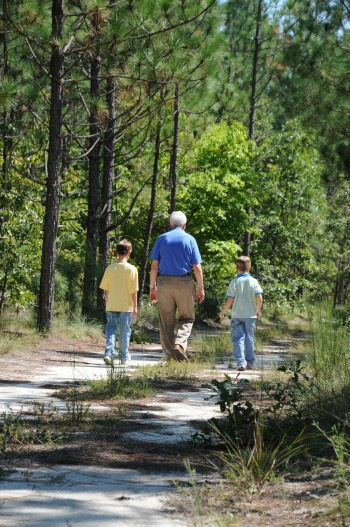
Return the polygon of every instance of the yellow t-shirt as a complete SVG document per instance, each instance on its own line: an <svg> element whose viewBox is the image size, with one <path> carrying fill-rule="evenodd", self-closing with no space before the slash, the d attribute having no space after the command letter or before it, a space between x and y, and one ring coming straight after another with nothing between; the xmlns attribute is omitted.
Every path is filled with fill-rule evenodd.
<svg viewBox="0 0 350 527"><path fill-rule="evenodd" d="M138 292L138 272L136 267L126 262L124 263L115 262L109 265L106 269L102 280L99 287L104 290L108 291L108 300L106 306L106 311L131 312L133 311L133 304L131 294Z"/></svg>

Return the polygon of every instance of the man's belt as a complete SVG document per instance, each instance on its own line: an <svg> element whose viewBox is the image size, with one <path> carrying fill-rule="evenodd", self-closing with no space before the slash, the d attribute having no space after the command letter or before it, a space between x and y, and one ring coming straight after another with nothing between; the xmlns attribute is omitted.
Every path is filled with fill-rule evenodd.
<svg viewBox="0 0 350 527"><path fill-rule="evenodd" d="M193 274L190 272L188 273L187 273L183 275L170 275L162 273L158 273L159 276L168 276L177 277L190 276Z"/></svg>

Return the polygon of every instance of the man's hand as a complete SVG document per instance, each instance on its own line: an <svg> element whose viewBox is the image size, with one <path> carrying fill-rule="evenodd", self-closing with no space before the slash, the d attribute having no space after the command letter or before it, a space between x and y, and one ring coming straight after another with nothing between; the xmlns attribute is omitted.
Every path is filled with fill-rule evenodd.
<svg viewBox="0 0 350 527"><path fill-rule="evenodd" d="M196 294L196 300L200 303L202 303L204 301L205 295L204 289L205 288L201 287L197 289Z"/></svg>
<svg viewBox="0 0 350 527"><path fill-rule="evenodd" d="M151 288L150 291L150 300L152 304L156 304L158 300L157 297L157 289L155 288Z"/></svg>

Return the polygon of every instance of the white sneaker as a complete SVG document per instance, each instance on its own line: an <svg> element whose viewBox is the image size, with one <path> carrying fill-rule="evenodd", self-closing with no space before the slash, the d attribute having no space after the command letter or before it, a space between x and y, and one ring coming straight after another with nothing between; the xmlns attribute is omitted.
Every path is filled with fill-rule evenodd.
<svg viewBox="0 0 350 527"><path fill-rule="evenodd" d="M118 360L118 355L114 354L113 355L107 354L105 354L103 359L106 365L113 365L111 364Z"/></svg>
<svg viewBox="0 0 350 527"><path fill-rule="evenodd" d="M132 360L131 362L131 359L125 359L127 360L122 360L122 365L123 365L127 366L131 364Z"/></svg>

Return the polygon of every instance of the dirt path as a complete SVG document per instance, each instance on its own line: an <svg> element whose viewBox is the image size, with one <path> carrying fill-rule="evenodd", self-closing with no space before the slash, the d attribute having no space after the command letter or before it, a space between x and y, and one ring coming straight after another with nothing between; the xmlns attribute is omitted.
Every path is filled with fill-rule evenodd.
<svg viewBox="0 0 350 527"><path fill-rule="evenodd" d="M11 454L5 454L1 463L0 494L0 527L19 525L36 527L93 526L182 527L196 525L215 525L208 512L202 517L202 508L210 505L204 495L218 496L220 477L209 462L213 455L212 448L193 442L196 423L220 414L214 399L209 399L213 392L207 382L214 377L211 371L206 378L202 376L195 381L181 380L164 383L149 398L131 401L92 401L90 409L97 415L92 429L82 430L63 445L34 445L24 447ZM46 340L39 348L13 352L0 358L0 412L25 415L31 414L34 400L42 406L53 404L66 411L66 403L55 396L57 389L82 380L105 377L108 371L102 360L103 342L94 343L89 340L74 342L56 338ZM336 503L336 495L332 472L323 470L318 473L277 484L259 498L245 504L238 496L222 501L226 510L220 510L216 498L211 498L213 514L221 517L222 525L246 526L257 522L262 527L312 526L337 525L332 523L316 523L323 512ZM160 347L156 344L131 349L133 362L129 372L144 364L157 364L162 358ZM277 342L260 357L260 365L269 365L288 349L285 345ZM188 485L189 475L184 465L185 459L196 472L196 489ZM224 363L217 366L216 379L231 372ZM261 372L247 372L247 378L256 378Z"/></svg>

